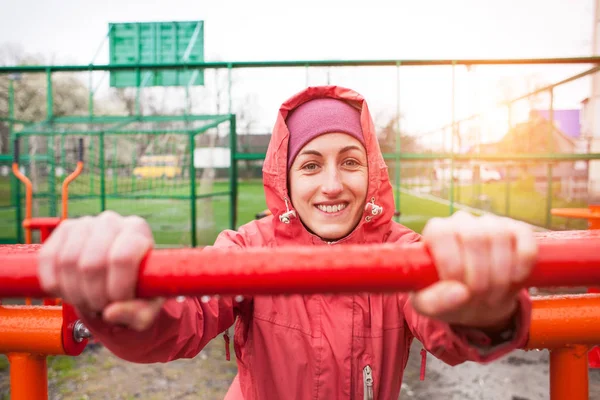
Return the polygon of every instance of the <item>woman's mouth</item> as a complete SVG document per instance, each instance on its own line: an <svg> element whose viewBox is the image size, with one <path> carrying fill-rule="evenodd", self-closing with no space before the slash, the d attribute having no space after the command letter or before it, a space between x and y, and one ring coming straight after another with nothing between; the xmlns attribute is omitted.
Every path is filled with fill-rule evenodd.
<svg viewBox="0 0 600 400"><path fill-rule="evenodd" d="M340 203L338 204L317 204L316 207L318 209L322 212L329 215L334 215L339 213L345 209L347 209L346 208L348 204L346 203Z"/></svg>

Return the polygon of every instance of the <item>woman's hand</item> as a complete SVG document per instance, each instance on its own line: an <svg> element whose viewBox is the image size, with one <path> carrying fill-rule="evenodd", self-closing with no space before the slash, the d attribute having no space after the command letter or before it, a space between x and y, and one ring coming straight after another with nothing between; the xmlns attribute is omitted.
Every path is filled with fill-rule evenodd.
<svg viewBox="0 0 600 400"><path fill-rule="evenodd" d="M414 307L421 314L447 322L451 324L484 329L496 329L508 325L518 306L517 296L519 290L516 285L528 277L537 254L537 247L532 228L524 223L507 218L492 216L475 217L468 213L460 211L448 218L433 218L424 229L422 237L433 258L440 278L439 282L412 295L411 300Z"/></svg>
<svg viewBox="0 0 600 400"><path fill-rule="evenodd" d="M154 243L150 227L144 220L138 217L123 217L111 211L106 211L96 217L86 217L66 220L60 224L40 250L38 275L43 289L71 304L84 315L95 316L101 315L106 323L123 325L139 331L147 329L154 321L163 303L162 298L150 301L134 299L138 276L138 267L145 254L153 247Z"/></svg>

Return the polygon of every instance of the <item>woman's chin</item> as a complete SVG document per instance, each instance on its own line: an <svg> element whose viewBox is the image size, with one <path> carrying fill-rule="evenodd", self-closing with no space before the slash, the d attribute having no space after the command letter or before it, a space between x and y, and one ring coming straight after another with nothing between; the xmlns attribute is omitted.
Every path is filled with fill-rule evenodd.
<svg viewBox="0 0 600 400"><path fill-rule="evenodd" d="M328 241L334 241L342 239L351 233L352 229L348 228L334 228L332 227L328 229L320 229L313 231L314 233L322 239Z"/></svg>

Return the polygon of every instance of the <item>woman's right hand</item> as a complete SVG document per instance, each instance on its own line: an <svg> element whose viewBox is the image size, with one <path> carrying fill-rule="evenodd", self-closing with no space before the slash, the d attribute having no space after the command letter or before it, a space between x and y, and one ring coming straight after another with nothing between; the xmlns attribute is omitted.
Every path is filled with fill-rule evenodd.
<svg viewBox="0 0 600 400"><path fill-rule="evenodd" d="M151 229L145 220L136 216L123 217L112 211L106 211L96 217L86 217L64 220L40 249L38 274L42 288L48 293L61 298L66 302L72 304L82 315L101 316L106 323L122 325L138 331L146 330L152 325L164 303L164 299L144 300L135 298L139 264L146 254L154 245Z"/></svg>

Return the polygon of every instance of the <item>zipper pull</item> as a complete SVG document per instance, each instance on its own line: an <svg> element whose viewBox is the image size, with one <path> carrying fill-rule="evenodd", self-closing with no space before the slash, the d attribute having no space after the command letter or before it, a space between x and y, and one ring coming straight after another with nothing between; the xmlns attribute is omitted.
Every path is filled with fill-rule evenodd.
<svg viewBox="0 0 600 400"><path fill-rule="evenodd" d="M373 400L373 380L372 371L371 367L368 365L363 368L363 373L364 393L364 397L363 395L364 400Z"/></svg>

